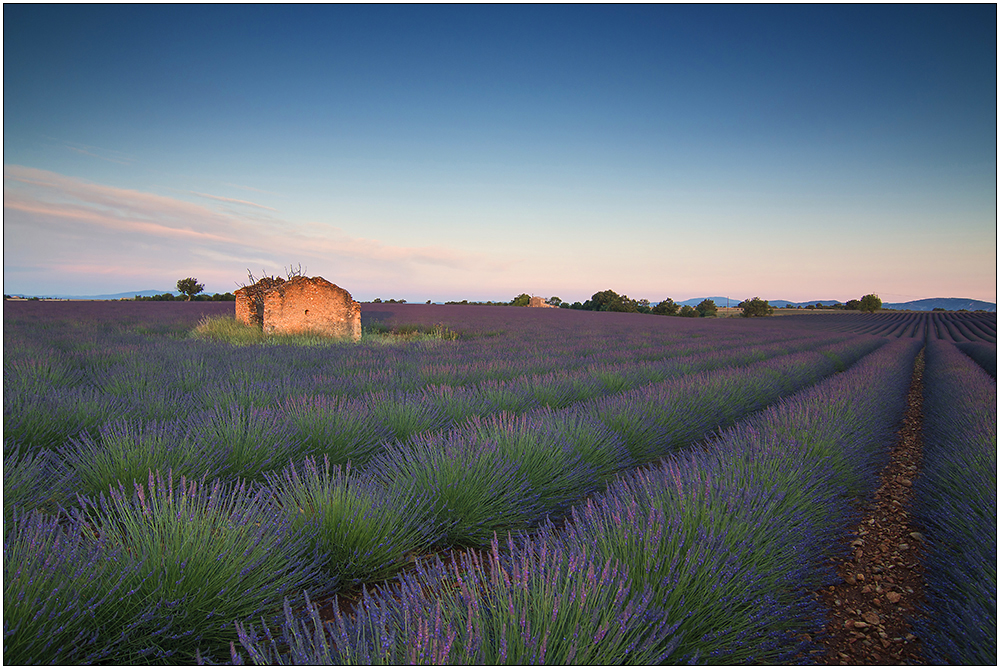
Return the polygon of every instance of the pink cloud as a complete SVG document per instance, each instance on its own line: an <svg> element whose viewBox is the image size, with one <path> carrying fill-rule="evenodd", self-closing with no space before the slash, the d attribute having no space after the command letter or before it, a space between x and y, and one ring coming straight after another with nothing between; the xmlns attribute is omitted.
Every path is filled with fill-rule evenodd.
<svg viewBox="0 0 1000 669"><path fill-rule="evenodd" d="M223 202L244 205L270 211L277 211L276 209L255 203L250 201L223 197L192 191L187 191L190 193L197 196Z"/></svg>
<svg viewBox="0 0 1000 669"><path fill-rule="evenodd" d="M127 234L134 244L145 241L162 252L168 239L181 246L170 246L170 253L188 259L225 256L250 260L266 258L281 259L276 263L313 259L352 265L367 271L376 268L385 275L413 273L416 266L435 266L445 269L474 272L490 264L485 258L437 246L408 247L391 245L378 240L351 237L336 227L318 224L301 225L276 219L261 220L234 212L221 212L199 204L164 196L108 186L29 167L4 165L4 205L12 228L18 228L20 237L37 238L39 223L48 226L52 232L86 238L88 225L93 234L101 230ZM269 209L251 202L197 193L201 197ZM17 215L31 216L32 222L18 220ZM60 221L74 226L60 228Z"/></svg>

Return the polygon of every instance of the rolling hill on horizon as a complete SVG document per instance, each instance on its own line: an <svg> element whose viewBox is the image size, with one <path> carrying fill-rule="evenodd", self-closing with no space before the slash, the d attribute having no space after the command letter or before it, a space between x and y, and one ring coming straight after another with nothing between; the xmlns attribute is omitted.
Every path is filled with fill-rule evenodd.
<svg viewBox="0 0 1000 669"><path fill-rule="evenodd" d="M956 311L962 309L973 311L980 310L990 312L997 312L997 303L964 298L927 298L900 303L883 303L883 309L922 311L931 311L937 307L949 311ZM789 300L767 300L771 307L783 307L789 305L796 307L820 304L826 306L843 303L838 300L813 300L802 302L797 302ZM725 306L727 297L700 297L678 302L678 304L696 306L705 299L712 299L717 306ZM730 306L736 307L742 300L729 297Z"/></svg>

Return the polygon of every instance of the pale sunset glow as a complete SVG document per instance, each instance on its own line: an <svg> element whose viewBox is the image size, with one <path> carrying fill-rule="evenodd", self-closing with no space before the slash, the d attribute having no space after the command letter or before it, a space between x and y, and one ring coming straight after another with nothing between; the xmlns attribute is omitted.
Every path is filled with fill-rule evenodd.
<svg viewBox="0 0 1000 669"><path fill-rule="evenodd" d="M794 300L853 299L874 291L889 303L936 296L996 301L996 5L636 6L394 6L4 5L4 293L83 295L172 288L179 277L197 276L209 293L231 291L251 272L277 273L293 264L348 288L357 299L508 300L524 292L577 302L605 289L653 301L716 295Z"/></svg>

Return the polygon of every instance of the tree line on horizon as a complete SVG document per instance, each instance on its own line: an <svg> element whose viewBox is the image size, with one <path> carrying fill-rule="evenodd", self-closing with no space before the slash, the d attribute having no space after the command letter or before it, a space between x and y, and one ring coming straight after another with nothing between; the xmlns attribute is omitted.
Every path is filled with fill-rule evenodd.
<svg viewBox="0 0 1000 669"><path fill-rule="evenodd" d="M591 298L582 303L578 301L571 304L556 296L548 298L545 302L552 307L590 311L603 311L627 313L647 313L655 315L690 317L716 317L719 309L712 299L705 299L696 306L679 305L669 297L653 305L648 299L633 299L609 289L593 294ZM231 293L209 295L198 295L204 291L204 286L191 276L177 281L176 287L180 297L169 293L147 297L136 295L134 301L172 301L177 300L192 301L235 301L235 296ZM830 305L829 308L873 313L881 309L882 301L876 294L868 294L857 300L850 300L844 304ZM755 296L738 304L742 317L759 317L771 315L774 309L767 301ZM509 302L489 302L449 301L444 304L474 304L496 306L505 305L527 307L532 297L526 293L522 293ZM385 303L404 303L407 301L390 299ZM383 303L382 298L375 298L374 303ZM296 272L301 275L301 266Z"/></svg>
<svg viewBox="0 0 1000 669"><path fill-rule="evenodd" d="M545 299L546 304L558 308L591 311L603 311L687 317L714 317L718 315L718 307L712 299L705 299L696 306L678 304L669 297L655 304L646 299L633 299L609 289L594 294L584 302L569 303L556 296ZM806 309L824 308L840 310L874 312L881 309L882 302L876 294L869 294L857 300L850 300L845 304L806 306ZM743 317L759 317L771 315L774 307L767 301L756 296L742 301L737 305ZM448 301L443 304L450 305L511 306L527 307L532 297L526 293L522 293L508 302L496 301Z"/></svg>
<svg viewBox="0 0 1000 669"><path fill-rule="evenodd" d="M546 300L547 304L555 307L591 311L604 311L688 317L717 317L718 307L712 299L705 299L694 307L676 304L670 297L655 304L646 299L633 299L609 289L593 294L588 301L570 303L562 301L560 297L552 297ZM863 311L872 313L881 309L882 302L876 294L869 294L858 300L850 300L844 305L832 305L828 308L856 311ZM744 300L737 305L743 317L759 317L773 314L773 308L767 301L756 297ZM528 306L531 297L523 292L509 303L513 306Z"/></svg>

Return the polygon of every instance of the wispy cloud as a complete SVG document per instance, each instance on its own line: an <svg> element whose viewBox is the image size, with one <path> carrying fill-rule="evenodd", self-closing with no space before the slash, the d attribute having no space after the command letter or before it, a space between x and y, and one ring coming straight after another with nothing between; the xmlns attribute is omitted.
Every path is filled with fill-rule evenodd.
<svg viewBox="0 0 1000 669"><path fill-rule="evenodd" d="M46 139L57 143L66 149L79 154L85 155L109 162L125 165L130 165L136 162L134 157L122 152L118 151L72 141L65 140L43 135Z"/></svg>
<svg viewBox="0 0 1000 669"><path fill-rule="evenodd" d="M244 205L270 211L277 211L276 209L249 201L212 195L193 191L187 191L190 193L197 196L218 201L229 203Z"/></svg>
<svg viewBox="0 0 1000 669"><path fill-rule="evenodd" d="M230 183L223 183L223 185L239 189L262 194L278 196L282 194L274 192L242 185Z"/></svg>
<svg viewBox="0 0 1000 669"><path fill-rule="evenodd" d="M109 162L125 165L132 165L131 161L122 160L105 156L99 155L90 151L80 148L68 145L67 144L66 148L77 153L85 155Z"/></svg>
<svg viewBox="0 0 1000 669"><path fill-rule="evenodd" d="M64 268L68 272L87 266L118 267L123 275L143 270L176 273L181 266L207 275L206 266L230 284L234 277L242 277L247 267L274 271L287 264L300 262L322 272L334 270L370 280L406 280L455 271L468 277L493 264L488 258L441 246L397 246L381 240L352 237L339 227L318 223L302 224L270 217L261 218L235 209L220 211L206 205L155 194L107 186L43 170L15 165L4 165L5 256L32 255L25 263ZM234 199L195 193L213 200L275 211L267 207Z"/></svg>

